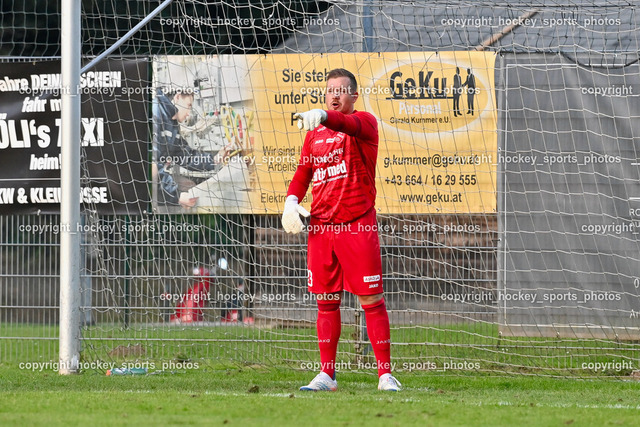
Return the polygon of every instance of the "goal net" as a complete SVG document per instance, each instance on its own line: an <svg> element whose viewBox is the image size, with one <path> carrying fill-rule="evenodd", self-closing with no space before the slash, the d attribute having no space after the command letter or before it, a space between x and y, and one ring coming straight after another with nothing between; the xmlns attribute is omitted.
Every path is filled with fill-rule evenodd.
<svg viewBox="0 0 640 427"><path fill-rule="evenodd" d="M292 117L295 112L324 107L325 74L333 68L351 69L360 84L356 109L372 112L378 120L380 139L376 176L378 228L381 242L385 296L390 315L394 369L472 374L479 372L627 376L638 367L640 257L637 237L640 225L638 158L640 73L638 63L640 17L626 2L551 4L547 2L513 2L502 7L488 2L451 1L441 5L378 0L351 2L173 2L115 52L82 75L82 362L91 370L123 365L168 371L260 365L316 371L319 365L315 327L316 303L307 289L306 250L307 232L288 236L280 226L280 215L304 139ZM43 23L25 2L25 10L7 13L33 16L34 22L13 20L0 72L0 215L0 355L17 363L56 360L59 242L60 168L64 166L59 147L59 47L43 34L52 32L58 6L47 1L49 23ZM88 59L106 50L162 2L113 1L83 6L83 52ZM337 370L375 372L362 309L354 296L346 294L342 304L343 325ZM310 193L301 204L310 207Z"/></svg>

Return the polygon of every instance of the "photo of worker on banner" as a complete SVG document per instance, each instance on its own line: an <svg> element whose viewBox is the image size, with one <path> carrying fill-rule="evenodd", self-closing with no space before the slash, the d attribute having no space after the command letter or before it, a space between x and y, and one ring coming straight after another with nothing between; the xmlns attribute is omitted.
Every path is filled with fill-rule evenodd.
<svg viewBox="0 0 640 427"><path fill-rule="evenodd" d="M252 100L243 81L247 76L240 64L226 64L218 57L169 57L157 58L154 63L153 134L153 163L152 172L154 209L159 213L236 213L251 212L250 193L256 182L253 152L252 119Z"/></svg>

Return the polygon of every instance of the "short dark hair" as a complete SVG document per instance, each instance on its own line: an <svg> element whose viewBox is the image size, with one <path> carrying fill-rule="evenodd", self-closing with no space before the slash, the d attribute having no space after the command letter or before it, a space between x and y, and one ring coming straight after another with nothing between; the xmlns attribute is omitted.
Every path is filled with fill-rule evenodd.
<svg viewBox="0 0 640 427"><path fill-rule="evenodd" d="M352 93L357 92L358 88L357 81L353 73L343 68L337 68L328 72L327 77L327 81L330 79L342 77L347 77L350 81L350 89Z"/></svg>
<svg viewBox="0 0 640 427"><path fill-rule="evenodd" d="M178 90L179 91L174 91L171 96L171 100L172 99L176 97L182 98L186 97L190 97L194 99L195 99L195 93L186 91L182 91Z"/></svg>

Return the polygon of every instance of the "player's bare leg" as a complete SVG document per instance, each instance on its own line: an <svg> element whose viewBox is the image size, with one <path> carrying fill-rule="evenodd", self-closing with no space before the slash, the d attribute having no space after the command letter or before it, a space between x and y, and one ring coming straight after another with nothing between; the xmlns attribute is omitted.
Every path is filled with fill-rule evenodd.
<svg viewBox="0 0 640 427"><path fill-rule="evenodd" d="M318 308L317 327L318 343L320 351L321 367L321 372L313 379L309 385L301 387L300 390L307 391L335 391L337 388L337 382L335 378L335 364L337 353L337 349L341 331L341 317L340 313L341 293L334 293L332 294L317 294L317 300Z"/></svg>
<svg viewBox="0 0 640 427"><path fill-rule="evenodd" d="M379 381L378 389L385 391L398 391L402 388L400 382L392 376L391 371L390 344L390 328L389 319L383 295L383 293L372 295L364 295L358 296L359 300L364 311L367 324L367 329L377 362Z"/></svg>

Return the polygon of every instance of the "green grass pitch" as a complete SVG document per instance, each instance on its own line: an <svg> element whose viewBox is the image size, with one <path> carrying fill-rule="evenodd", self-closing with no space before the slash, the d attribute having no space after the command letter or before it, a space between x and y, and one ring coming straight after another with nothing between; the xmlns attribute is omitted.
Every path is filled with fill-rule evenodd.
<svg viewBox="0 0 640 427"><path fill-rule="evenodd" d="M399 393L378 392L374 371L338 372L339 391L332 393L300 392L299 387L308 383L317 372L305 370L300 361L317 362L319 358L313 329L262 330L257 328L227 328L191 329L143 328L125 330L108 324L83 329L83 363L102 361L117 365L137 361L156 364L150 375L107 377L100 367L72 376L60 376L51 368L30 370L23 362L48 363L57 358L57 328L34 325L0 325L3 340L0 344L0 426L113 425L235 425L244 427L258 425L351 425L488 426L640 425L640 382L632 381L629 372L590 372L579 369L585 361L637 360L637 351L634 345L558 340L528 341L525 347L516 340L498 340L496 331L459 328L396 329L397 341L403 339L416 345L393 346L393 360L435 361L439 363L447 359L481 361L480 371L398 371L396 375L405 388ZM142 355L128 357L108 356L113 347L138 344L147 351ZM345 328L339 361L349 361L351 331ZM189 368L163 367L164 362L192 362ZM567 362L557 363L556 357L563 357ZM444 345L427 346L423 343L440 343ZM539 366L524 370L523 366Z"/></svg>
<svg viewBox="0 0 640 427"><path fill-rule="evenodd" d="M314 373L272 368L268 369L256 368L204 369L157 375L109 377L93 372L64 377L52 372L35 372L17 369L14 365L0 364L0 425L92 425L230 425L243 426L266 425L419 425L426 426L505 425L577 425L638 425L640 414L640 388L638 383L616 380L587 380L521 376L438 375L426 373L406 373L398 377L406 388L400 393L378 392L376 376L367 374L343 373L338 376L339 390L334 393L299 392L297 388L312 379Z"/></svg>

